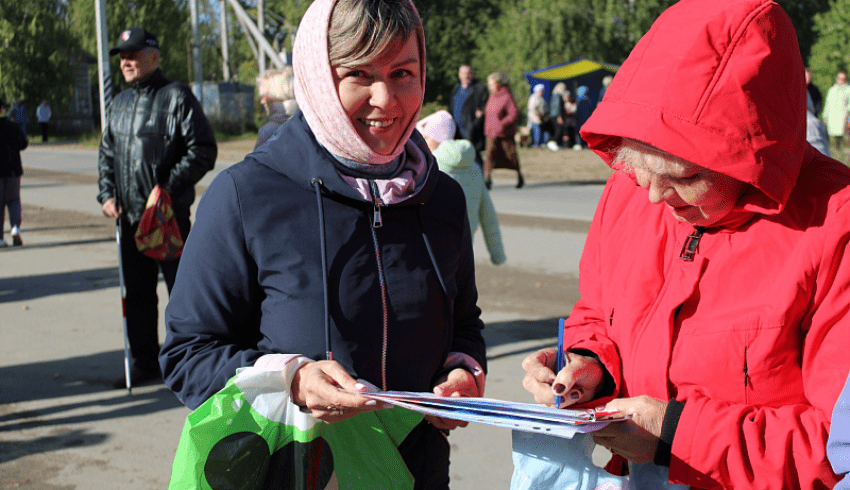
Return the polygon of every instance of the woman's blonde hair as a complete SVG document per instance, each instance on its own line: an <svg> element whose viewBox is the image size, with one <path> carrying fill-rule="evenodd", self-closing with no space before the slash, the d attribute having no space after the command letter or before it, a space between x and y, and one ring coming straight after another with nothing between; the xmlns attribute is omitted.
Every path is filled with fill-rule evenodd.
<svg viewBox="0 0 850 490"><path fill-rule="evenodd" d="M257 77L256 82L257 93L259 98L265 97L272 102L294 99L294 74L291 66L285 66L284 68L265 71Z"/></svg>
<svg viewBox="0 0 850 490"><path fill-rule="evenodd" d="M421 22L411 3L405 0L337 0L330 17L328 30L329 58L331 65L343 65L356 62L369 62L395 43L406 41L410 35L421 30ZM420 39L419 43L424 43L424 39Z"/></svg>
<svg viewBox="0 0 850 490"><path fill-rule="evenodd" d="M492 80L499 84L499 86L503 86L508 85L508 78L506 74L500 71L496 71L488 75L487 79Z"/></svg>

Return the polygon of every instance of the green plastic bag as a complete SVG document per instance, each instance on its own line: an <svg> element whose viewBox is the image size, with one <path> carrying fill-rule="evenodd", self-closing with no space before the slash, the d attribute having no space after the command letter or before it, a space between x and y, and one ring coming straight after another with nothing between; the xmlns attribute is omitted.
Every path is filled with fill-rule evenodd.
<svg viewBox="0 0 850 490"><path fill-rule="evenodd" d="M173 465L169 489L250 490L269 488L307 490L340 489L413 489L413 478L396 448L422 419L423 415L399 407L364 413L335 424L327 424L302 411L291 402L287 391L280 391L281 379L292 379L280 371L265 371L253 368L243 368L224 388L187 416Z"/></svg>

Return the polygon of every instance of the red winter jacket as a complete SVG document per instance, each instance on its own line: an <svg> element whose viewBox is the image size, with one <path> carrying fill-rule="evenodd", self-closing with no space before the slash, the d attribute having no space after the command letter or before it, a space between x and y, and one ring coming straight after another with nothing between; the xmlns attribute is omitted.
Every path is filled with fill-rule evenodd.
<svg viewBox="0 0 850 490"><path fill-rule="evenodd" d="M580 299L566 323L565 346L594 351L614 378L619 397L646 395L685 402L671 449L670 481L698 488L763 489L831 488L836 481L825 454L831 411L849 371L850 260L844 256L850 234L850 169L818 153L806 141L806 87L794 27L779 5L767 0L682 0L666 11L633 50L581 134L612 168L613 153L623 137L640 140L689 161L748 183L749 189L726 218L703 234L693 261L679 259L685 239L695 228L676 220L664 204L652 204L630 175L619 171L611 177L599 203L580 264Z"/></svg>

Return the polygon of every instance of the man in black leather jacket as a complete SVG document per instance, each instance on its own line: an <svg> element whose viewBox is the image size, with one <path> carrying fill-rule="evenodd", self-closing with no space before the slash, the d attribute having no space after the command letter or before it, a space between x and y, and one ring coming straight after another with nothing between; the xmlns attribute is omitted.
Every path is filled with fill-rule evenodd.
<svg viewBox="0 0 850 490"><path fill-rule="evenodd" d="M170 294L180 259L159 262L137 251L134 236L151 191L157 183L170 195L176 220L184 242L190 229L190 208L195 198L195 185L215 164L217 148L213 132L197 100L186 86L166 79L158 68L159 46L155 37L140 27L131 27L120 34L118 45L110 50L111 55L120 53L122 74L131 87L116 96L107 110L107 120L99 150L99 201L105 216L120 219L121 262L125 286L125 312L130 349L133 357L131 380L133 385L161 379L158 363L159 342L157 332L158 309L157 284L161 270ZM115 388L125 388L125 377L114 381Z"/></svg>

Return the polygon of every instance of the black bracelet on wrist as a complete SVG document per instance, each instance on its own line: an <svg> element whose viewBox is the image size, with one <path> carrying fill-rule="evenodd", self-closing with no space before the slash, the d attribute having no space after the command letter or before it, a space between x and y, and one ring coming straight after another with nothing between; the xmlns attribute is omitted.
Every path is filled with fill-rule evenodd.
<svg viewBox="0 0 850 490"><path fill-rule="evenodd" d="M669 467L671 459L671 454L672 444L681 414L685 406L683 402L671 399L668 403L664 416L659 443L654 456L653 463L659 466Z"/></svg>

